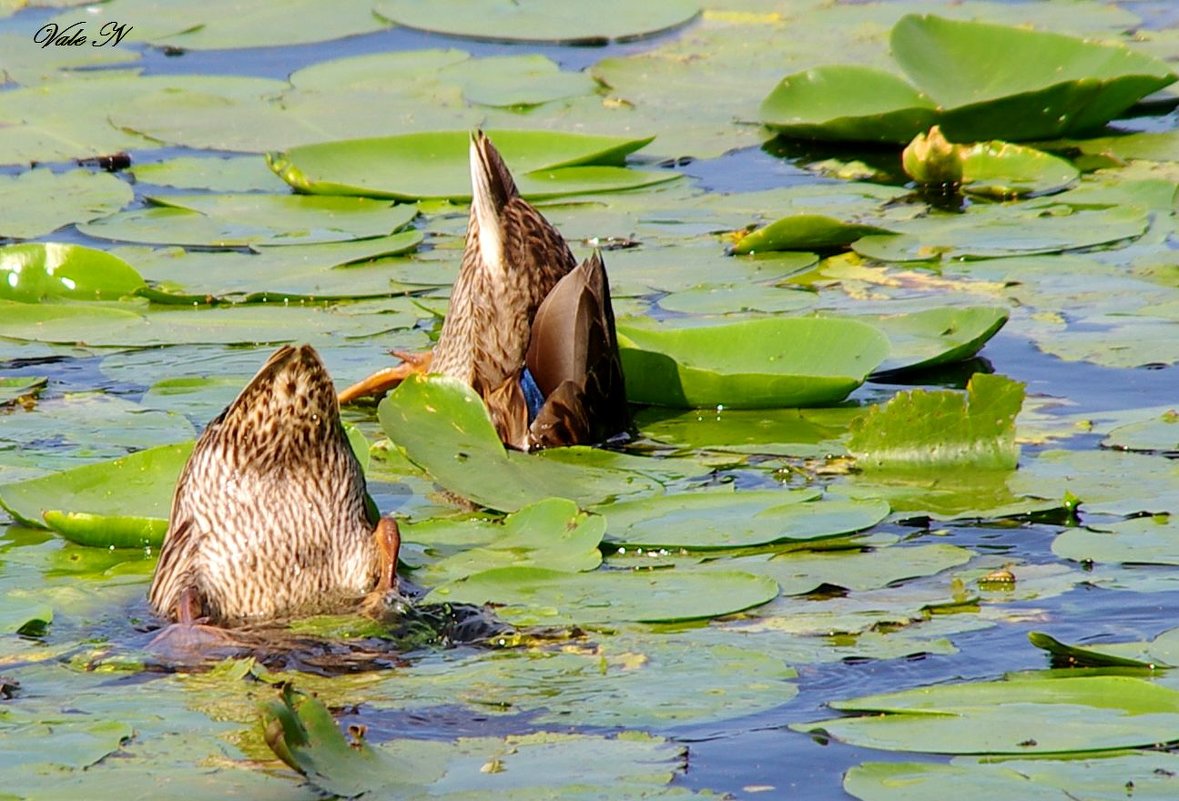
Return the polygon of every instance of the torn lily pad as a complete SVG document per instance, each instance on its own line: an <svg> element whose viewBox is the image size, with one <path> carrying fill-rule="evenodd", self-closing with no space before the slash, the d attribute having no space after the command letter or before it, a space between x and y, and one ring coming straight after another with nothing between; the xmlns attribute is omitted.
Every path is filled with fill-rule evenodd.
<svg viewBox="0 0 1179 801"><path fill-rule="evenodd" d="M844 399L887 356L887 339L869 325L845 318L764 318L717 325L675 328L667 326L655 327L618 323L619 346L629 401L675 407L769 408L831 404Z"/></svg>
<svg viewBox="0 0 1179 801"><path fill-rule="evenodd" d="M1004 377L977 373L968 382L965 394L949 390L910 390L901 392L884 405L874 407L852 423L848 447L862 466L873 468L942 468L953 465L967 465L984 469L1013 469L1018 461L1018 447L1015 443L1015 419L1020 410L1025 392L1023 384Z"/></svg>

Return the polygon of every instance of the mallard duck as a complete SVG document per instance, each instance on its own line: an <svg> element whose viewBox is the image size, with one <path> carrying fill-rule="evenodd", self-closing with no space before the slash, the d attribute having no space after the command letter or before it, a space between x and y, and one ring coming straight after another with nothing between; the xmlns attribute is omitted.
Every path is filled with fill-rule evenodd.
<svg viewBox="0 0 1179 801"><path fill-rule="evenodd" d="M435 372L467 382L483 399L503 443L521 450L602 441L629 428L629 420L607 275L599 252L579 265L562 236L519 192L498 151L480 130L470 140L472 201L461 268L451 295L450 308L432 354L400 354L404 364L379 372L340 393L341 402L386 391L414 372Z"/></svg>
<svg viewBox="0 0 1179 801"><path fill-rule="evenodd" d="M399 532L392 518L378 519L367 497L363 473L343 430L333 384L316 351L310 345L280 347L227 408L203 432L181 474L173 498L169 525L149 593L150 605L159 616L178 623L229 626L339 610L369 594L395 589Z"/></svg>

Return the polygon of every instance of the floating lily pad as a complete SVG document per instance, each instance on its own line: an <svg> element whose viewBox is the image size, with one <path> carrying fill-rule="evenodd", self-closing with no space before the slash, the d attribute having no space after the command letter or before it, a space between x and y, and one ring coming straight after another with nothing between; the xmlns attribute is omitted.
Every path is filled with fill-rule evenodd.
<svg viewBox="0 0 1179 801"><path fill-rule="evenodd" d="M35 377L0 377L0 406L13 403L22 398L32 397L39 393L48 382L48 378L43 376Z"/></svg>
<svg viewBox="0 0 1179 801"><path fill-rule="evenodd" d="M761 651L751 638L707 639L702 641L693 636L699 629L653 636L646 629L622 631L610 637L595 631L596 648L552 650L524 649L498 653L495 659L469 659L416 664L413 670L401 672L390 707L427 715L432 707L462 704L476 715L497 708L528 714L531 720L561 725L573 714L587 726L616 727L655 727L697 725L740 717L779 706L797 695L796 672L772 651ZM696 693L683 693L685 686L697 688Z"/></svg>
<svg viewBox="0 0 1179 801"><path fill-rule="evenodd" d="M883 406L876 407L852 423L848 447L864 467L923 468L963 465L986 469L1013 469L1018 461L1018 448L1015 443L1015 419L1021 407L1025 392L1023 384L1004 377L977 373L970 379L965 394L948 390L909 390L900 393Z"/></svg>
<svg viewBox="0 0 1179 801"><path fill-rule="evenodd" d="M415 205L395 205L363 198L318 197L249 193L218 195L171 195L147 198L152 207L123 212L78 227L86 234L101 238L135 242L216 247L237 247L255 245L289 245L348 241L389 235L408 225L418 212Z"/></svg>
<svg viewBox="0 0 1179 801"><path fill-rule="evenodd" d="M187 156L174 158L160 162L133 166L130 170L137 182L186 189L202 189L217 192L279 192L286 186L267 166L260 156L206 157Z"/></svg>
<svg viewBox="0 0 1179 801"><path fill-rule="evenodd" d="M763 604L778 596L778 586L772 579L736 571L713 571L691 572L663 571L645 572L600 570L588 573L570 573L539 568L509 567L490 570L432 589L426 601L481 604L495 603L497 615L508 621L524 625L576 623L581 624L629 621L650 623L695 620L723 616Z"/></svg>
<svg viewBox="0 0 1179 801"><path fill-rule="evenodd" d="M1116 449L1153 453L1172 454L1179 453L1179 415L1173 410L1169 410L1152 419L1126 424L1113 429L1101 444Z"/></svg>
<svg viewBox="0 0 1179 801"><path fill-rule="evenodd" d="M442 131L307 145L266 156L275 173L301 192L332 195L339 194L400 199L435 198L470 200L469 139L468 131ZM522 194L533 199L631 188L672 180L679 176L670 172L654 173L629 170L622 166L626 156L652 140L537 131L487 131L511 170Z"/></svg>
<svg viewBox="0 0 1179 801"><path fill-rule="evenodd" d="M486 544L464 550L429 563L414 574L425 584L436 585L495 567L521 566L538 567L572 572L593 570L602 562L598 546L606 526L605 518L580 512L574 503L565 499L553 498L523 508L499 522L461 522L458 526L468 529L474 524L495 532ZM402 531L405 541L414 541L414 527L403 527ZM438 527L432 527L436 536Z"/></svg>
<svg viewBox="0 0 1179 801"><path fill-rule="evenodd" d="M1079 179L1079 170L1064 159L1034 148L1001 141L989 141L974 144L962 155L963 189L966 193L1002 198L1042 194L1061 191Z"/></svg>
<svg viewBox="0 0 1179 801"><path fill-rule="evenodd" d="M659 299L659 307L667 311L701 315L714 314L776 313L802 310L814 305L817 299L814 293L798 291L783 287L759 285L722 286L692 288L671 293Z"/></svg>
<svg viewBox="0 0 1179 801"><path fill-rule="evenodd" d="M849 223L825 215L811 214L793 214L785 217L745 235L738 240L732 249L735 254L749 254L757 252L785 250L790 251L827 250L846 246L866 235L887 235L895 232L877 226Z"/></svg>
<svg viewBox="0 0 1179 801"><path fill-rule="evenodd" d="M0 504L15 518L26 525L45 527L44 512L56 510L122 519L116 531L124 531L130 517L166 520L169 515L173 491L178 477L191 451L193 442L147 449L119 459L79 467L28 481L0 486ZM95 518L88 523L99 523Z"/></svg>
<svg viewBox="0 0 1179 801"><path fill-rule="evenodd" d="M975 760L959 757L948 763L867 762L853 767L845 775L844 788L861 801L938 801L945 798L946 788L953 787L955 797L965 801L985 801L996 798L1018 798L1022 801L1056 801L1062 798L1122 799L1129 791L1136 800L1164 801L1175 792L1175 776L1179 769L1179 758L1168 752L1139 752L1104 757L1024 760Z"/></svg>
<svg viewBox="0 0 1179 801"><path fill-rule="evenodd" d="M349 798L363 795L452 798L499 795L522 799L563 798L588 800L587 788L601 788L599 782L608 781L613 795L622 798L642 798L683 797L678 788L667 787L680 763L680 748L658 738L633 733L611 737L540 732L499 738L462 738L456 742L401 738L372 747L360 737L345 739L328 709L315 697L284 688L280 697L260 706L265 741L278 757L300 773L321 792Z"/></svg>
<svg viewBox="0 0 1179 801"><path fill-rule="evenodd" d="M0 298L32 303L48 299L97 300L114 300L134 293L145 286L143 278L125 261L104 251L78 245L51 243L30 243L0 247Z"/></svg>
<svg viewBox="0 0 1179 801"><path fill-rule="evenodd" d="M817 457L842 454L845 450L840 440L845 434L851 419L863 412L859 407L804 409L743 410L694 410L683 412L652 407L637 412L635 423L644 436L679 448L702 449L761 454L775 454L802 457Z"/></svg>
<svg viewBox="0 0 1179 801"><path fill-rule="evenodd" d="M56 174L47 169L34 169L15 175L0 175L0 238L28 239L43 236L72 223L82 222L113 213L133 201L133 191L128 183L111 174L77 170Z"/></svg>
<svg viewBox="0 0 1179 801"><path fill-rule="evenodd" d="M926 369L972 358L1005 324L1009 317L1008 310L998 307L976 306L972 307L941 307L907 314L874 316L870 321L888 336L891 346L890 355L876 372L888 373Z"/></svg>
<svg viewBox="0 0 1179 801"><path fill-rule="evenodd" d="M380 423L392 441L443 487L490 508L508 512L555 495L588 505L615 496L651 491L659 486L651 479L634 471L562 464L553 459L504 450L481 398L463 383L442 377L414 377L404 382L381 402L379 409Z"/></svg>
<svg viewBox="0 0 1179 801"><path fill-rule="evenodd" d="M375 6L376 13L406 27L485 41L547 42L588 45L605 44L611 40L628 41L658 34L683 25L699 13L699 5L693 0L658 0L638 5L621 0L608 0L588 8L583 4L566 0L551 0L542 4L522 4L501 0L449 0L423 5L407 0L379 0Z"/></svg>
<svg viewBox="0 0 1179 801"><path fill-rule="evenodd" d="M1053 658L1053 665L1075 667L1129 667L1147 669L1169 668L1179 665L1179 629L1171 629L1149 642L1090 643L1083 646L1064 643L1042 632L1029 632L1028 637L1031 644L1048 652Z"/></svg>
<svg viewBox="0 0 1179 801"><path fill-rule="evenodd" d="M168 527L168 519L112 515L99 515L81 512L67 512L48 510L43 513L44 523L66 539L80 545L104 548L148 548L159 547L162 543Z"/></svg>
<svg viewBox="0 0 1179 801"><path fill-rule="evenodd" d="M105 40L101 32L106 25L123 23L126 28L126 42L148 42L156 46L198 50L217 49L274 47L326 41L381 30L389 25L371 12L371 4L349 0L328 10L314 0L294 0L282 6L242 6L232 0L211 0L198 6L174 7L163 13L149 0L111 0L97 6L85 19L90 41L84 49ZM52 20L63 27L79 20L77 13L65 12Z"/></svg>
<svg viewBox="0 0 1179 801"><path fill-rule="evenodd" d="M896 22L891 35L891 52L912 83L890 72L856 65L826 66L787 76L762 104L761 116L764 123L790 136L820 139L906 142L937 123L954 142L1044 139L1093 130L1126 111L1136 100L1173 82L1176 77L1163 62L1120 45L1108 45L1059 34L973 21L956 21L932 15L909 15ZM1050 71L1041 68L1047 58L1056 67Z"/></svg>
<svg viewBox="0 0 1179 801"><path fill-rule="evenodd" d="M866 236L853 243L853 249L862 256L892 262L946 260L958 258L981 259L1068 251L1115 243L1140 237L1149 228L1149 217L1144 208L1130 205L1119 208L1075 212L1070 209L1033 209L1005 206L974 206L964 215L943 216L935 215L908 223L900 234L892 236Z"/></svg>
<svg viewBox="0 0 1179 801"><path fill-rule="evenodd" d="M908 142L913 136L935 124L938 118L936 102L895 74L871 67L852 65L829 65L786 76L763 102L760 111L761 120L768 126L786 135L798 138L888 142Z"/></svg>
<svg viewBox="0 0 1179 801"><path fill-rule="evenodd" d="M887 354L887 339L873 328L855 320L827 318L779 318L749 320L731 324L682 328L657 328L618 324L619 342L629 401L675 407L707 407L752 408L818 405L840 401L859 385Z"/></svg>
<svg viewBox="0 0 1179 801"><path fill-rule="evenodd" d="M1081 562L1179 565L1179 537L1175 536L1179 528L1179 511L1175 514L1163 514L1139 517L1116 523L1068 529L1059 534L1053 542L1052 551L1059 557Z"/></svg>
<svg viewBox="0 0 1179 801"><path fill-rule="evenodd" d="M1141 679L1117 676L1050 678L1029 674L1004 681L946 684L831 703L836 710L864 715L790 726L795 730L825 734L848 744L887 750L955 754L1030 755L1109 751L1173 741L1179 734L1179 692Z"/></svg>
<svg viewBox="0 0 1179 801"><path fill-rule="evenodd" d="M416 289L430 276L438 286L453 281L452 271L439 264L430 269L393 257L413 252L424 239L423 231L413 228L392 235L346 242L259 248L254 252L193 250L177 248L154 249L123 247L114 252L133 263L143 276L154 284L150 290L139 293L156 303L202 304L216 301L261 302L402 296L410 286ZM402 283L402 278L409 278L417 284Z"/></svg>
<svg viewBox="0 0 1179 801"><path fill-rule="evenodd" d="M663 495L639 500L617 503L597 508L607 518L608 540L628 547L675 548L698 550L741 548L785 542L810 542L844 535L869 528L883 520L889 512L888 504L881 502L818 499L815 492L748 491L740 493L717 492Z"/></svg>

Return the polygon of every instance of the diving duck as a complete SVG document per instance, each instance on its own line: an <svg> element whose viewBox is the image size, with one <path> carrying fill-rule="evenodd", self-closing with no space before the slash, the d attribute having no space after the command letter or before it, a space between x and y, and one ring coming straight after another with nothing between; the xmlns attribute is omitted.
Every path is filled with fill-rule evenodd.
<svg viewBox="0 0 1179 801"><path fill-rule="evenodd" d="M452 291L449 310L432 354L399 354L404 364L383 370L340 393L341 403L387 391L413 372L438 372L469 384L483 399L503 443L520 450L600 442L630 427L606 269L598 251L579 265L563 237L520 193L500 154L481 130L469 140L472 199L460 272Z"/></svg>
<svg viewBox="0 0 1179 801"><path fill-rule="evenodd" d="M367 498L365 478L342 427L333 383L318 355L310 345L280 347L228 407L205 428L179 478L173 498L169 525L149 593L149 602L158 616L182 624L233 626L356 607L361 598L394 590L400 535L392 518L379 519Z"/></svg>

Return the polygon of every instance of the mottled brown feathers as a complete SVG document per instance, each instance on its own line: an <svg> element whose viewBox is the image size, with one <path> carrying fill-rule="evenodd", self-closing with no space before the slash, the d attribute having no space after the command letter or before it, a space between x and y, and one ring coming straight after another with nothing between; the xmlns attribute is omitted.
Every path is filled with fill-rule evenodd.
<svg viewBox="0 0 1179 801"><path fill-rule="evenodd" d="M149 593L152 608L163 617L176 619L182 598L187 605L195 598L211 623L227 625L327 610L347 598L360 597L377 586L382 558L365 505L365 480L342 428L333 384L313 347L280 347L223 413L206 427L181 475L173 499L170 524Z"/></svg>
<svg viewBox="0 0 1179 801"><path fill-rule="evenodd" d="M481 131L472 135L470 151L473 197L461 270L452 292L450 308L434 352L431 369L469 383L484 399L503 442L522 449L600 441L627 428L629 423L604 263L598 253L579 267L563 236L532 206L520 197L510 173L489 139ZM527 357L528 366L547 401L529 427L527 409L518 383Z"/></svg>

